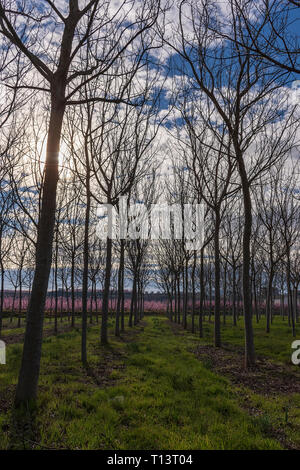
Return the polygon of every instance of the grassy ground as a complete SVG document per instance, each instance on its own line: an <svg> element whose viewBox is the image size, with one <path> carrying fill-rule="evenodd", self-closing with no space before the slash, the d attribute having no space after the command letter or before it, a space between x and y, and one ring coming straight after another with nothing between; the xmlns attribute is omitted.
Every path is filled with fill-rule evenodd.
<svg viewBox="0 0 300 470"><path fill-rule="evenodd" d="M21 356L21 343L8 346L8 360L6 366L0 366L0 448L19 447L32 448L105 449L275 449L292 447L300 449L300 394L260 395L242 385L233 385L229 378L215 373L207 360L195 357L194 351L199 342L197 336L181 329L179 334L174 334L174 327L163 317L147 317L144 323L118 340L113 338L108 348L99 347L99 327L94 326L89 329L89 370L83 369L80 363L80 331L76 330L45 338L44 342L39 395L34 437L28 443L26 434L12 432L11 424L10 407ZM271 351L265 345L262 325L257 344L260 354L269 353L277 360L287 360L282 348L289 349L291 338L282 325L278 325L270 334L274 346ZM237 345L242 344L241 324L233 331L230 327L224 329L224 339ZM207 325L206 334L210 334L211 325Z"/></svg>
<svg viewBox="0 0 300 470"><path fill-rule="evenodd" d="M270 334L266 333L266 318L262 316L258 324L255 320L253 322L256 352L263 355L282 362L289 364L291 360L291 343L296 339L300 339L300 323L296 329L297 333L297 338L293 338L292 333L292 329L288 325L287 319L283 320L280 316L274 316ZM221 326L221 334L223 342L239 346L244 346L244 323L243 318L239 319L236 327L233 326L232 319L233 318L229 317L226 320L226 324ZM211 324L205 321L204 326L204 338L208 344L212 344L213 332L214 327L212 318ZM191 323L189 318L188 327L191 328ZM196 320L196 327L198 318Z"/></svg>
<svg viewBox="0 0 300 470"><path fill-rule="evenodd" d="M3 321L2 337L9 336L15 334L21 334L25 332L25 320L26 319L22 318L20 327L18 327L18 321L16 317L14 317L11 322L10 319L4 318ZM57 322L58 328L58 332L66 326L70 326L70 322L67 317L63 317L62 320L59 317ZM54 319L46 318L44 324L44 330L54 330ZM76 325L80 325L81 321L80 318L76 318Z"/></svg>

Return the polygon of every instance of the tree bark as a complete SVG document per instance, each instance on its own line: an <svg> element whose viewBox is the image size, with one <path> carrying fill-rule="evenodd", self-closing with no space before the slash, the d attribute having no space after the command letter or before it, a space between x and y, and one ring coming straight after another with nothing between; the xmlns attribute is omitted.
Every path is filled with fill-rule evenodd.
<svg viewBox="0 0 300 470"><path fill-rule="evenodd" d="M82 290L82 326L81 349L81 360L84 365L88 364L87 363L87 319L88 311L87 313L88 293L88 278L89 256L89 234L90 212L91 204L90 181L90 176L89 167L86 170L86 198L85 221L84 239L83 260L83 267Z"/></svg>
<svg viewBox="0 0 300 470"><path fill-rule="evenodd" d="M44 311L52 259L52 250L55 222L56 198L58 175L58 163L61 133L63 118L65 110L65 103L58 99L53 98L54 91L52 94L52 102L48 136L41 212L38 226L38 230L36 254L36 267L33 282L31 296L28 309L25 335L22 359L15 399L16 406L36 399L40 367L43 331Z"/></svg>
<svg viewBox="0 0 300 470"><path fill-rule="evenodd" d="M221 339L220 316L220 245L219 241L220 223L220 215L218 211L216 211L215 218L214 246L214 253L215 261L214 265L215 273L215 280L214 311L214 343L215 347L221 347Z"/></svg>
<svg viewBox="0 0 300 470"><path fill-rule="evenodd" d="M252 317L251 294L251 282L250 271L251 263L250 248L252 228L252 206L250 190L243 158L240 154L238 160L239 171L242 185L244 210L244 222L243 245L243 277L242 281L243 289L243 303L245 332L245 368L253 366L255 362L254 337L253 332Z"/></svg>
<svg viewBox="0 0 300 470"><path fill-rule="evenodd" d="M203 336L203 313L205 288L204 277L204 248L201 249L200 266L200 299L199 320L199 335L201 339Z"/></svg>
<svg viewBox="0 0 300 470"><path fill-rule="evenodd" d="M110 286L111 273L112 255L112 240L109 238L107 238L107 250L106 261L105 278L103 298L102 307L102 313L101 336L101 344L105 346L108 342L108 330L107 326L108 318L109 298Z"/></svg>
<svg viewBox="0 0 300 470"><path fill-rule="evenodd" d="M123 281L124 265L124 261L125 247L124 240L120 240L120 261L118 275L118 293L117 304L116 315L115 332L115 336L120 336L120 317L122 298L122 293L124 288Z"/></svg>

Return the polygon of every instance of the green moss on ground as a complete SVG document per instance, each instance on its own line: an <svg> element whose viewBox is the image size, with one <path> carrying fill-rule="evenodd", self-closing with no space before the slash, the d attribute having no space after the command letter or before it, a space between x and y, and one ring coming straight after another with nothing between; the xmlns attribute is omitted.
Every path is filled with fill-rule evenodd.
<svg viewBox="0 0 300 470"><path fill-rule="evenodd" d="M89 371L84 370L80 362L80 331L76 330L45 338L41 368L40 388L36 418L37 433L35 443L23 442L24 447L63 449L278 449L287 447L287 441L300 446L299 435L300 416L298 411L300 400L299 395L270 397L257 395L242 387L233 386L228 379L213 372L205 360L198 360L193 352L199 341L198 337L184 330L181 335L175 335L169 322L162 317L146 317L146 323L139 326L122 339L111 338L110 346L104 348L99 345L99 326L89 327L88 342ZM9 448L10 428L10 416L9 403L12 397L21 357L21 344L8 346L8 362L0 368L0 449ZM273 328L273 341L280 344L273 349L274 357L285 359L284 353L280 352L284 343L278 331L285 328L279 325L277 333ZM227 332L226 340L240 345L239 325L235 333ZM282 409L289 403L288 419ZM261 343L260 352L265 352Z"/></svg>

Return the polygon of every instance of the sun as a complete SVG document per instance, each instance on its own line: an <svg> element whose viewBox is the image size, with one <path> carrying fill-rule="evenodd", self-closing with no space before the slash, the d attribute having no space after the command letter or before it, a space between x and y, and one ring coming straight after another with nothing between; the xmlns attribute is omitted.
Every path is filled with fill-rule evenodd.
<svg viewBox="0 0 300 470"><path fill-rule="evenodd" d="M44 142L39 142L38 146L38 150L40 157L40 162L44 165L46 161L46 150L47 144L46 146L46 141L42 141ZM62 146L59 152L58 162L60 168L63 167L65 159L64 156L63 146Z"/></svg>

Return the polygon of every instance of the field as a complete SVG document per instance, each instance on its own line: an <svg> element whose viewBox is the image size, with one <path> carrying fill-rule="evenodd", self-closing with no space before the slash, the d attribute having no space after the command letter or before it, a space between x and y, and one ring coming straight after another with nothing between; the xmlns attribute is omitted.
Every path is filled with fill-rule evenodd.
<svg viewBox="0 0 300 470"><path fill-rule="evenodd" d="M0 449L149 449L300 449L300 372L298 367L290 364L292 337L286 323L277 317L269 335L265 334L263 320L256 327L256 348L258 356L258 368L245 375L242 365L243 328L241 320L235 329L229 324L222 329L224 349L215 351L210 341L213 325L205 323L205 338L200 340L198 336L171 322L163 316L145 316L140 325L128 331L119 339L114 339L110 323L110 344L106 347L99 346L99 325L89 326L88 358L90 367L84 369L80 362L80 328L71 330L65 321L58 323L59 333L53 336L53 324L46 322L47 333L44 341L38 404L30 422L23 416L12 416L11 407L21 356L20 330L6 323L3 336L11 339L7 348L7 365L0 367Z"/></svg>

